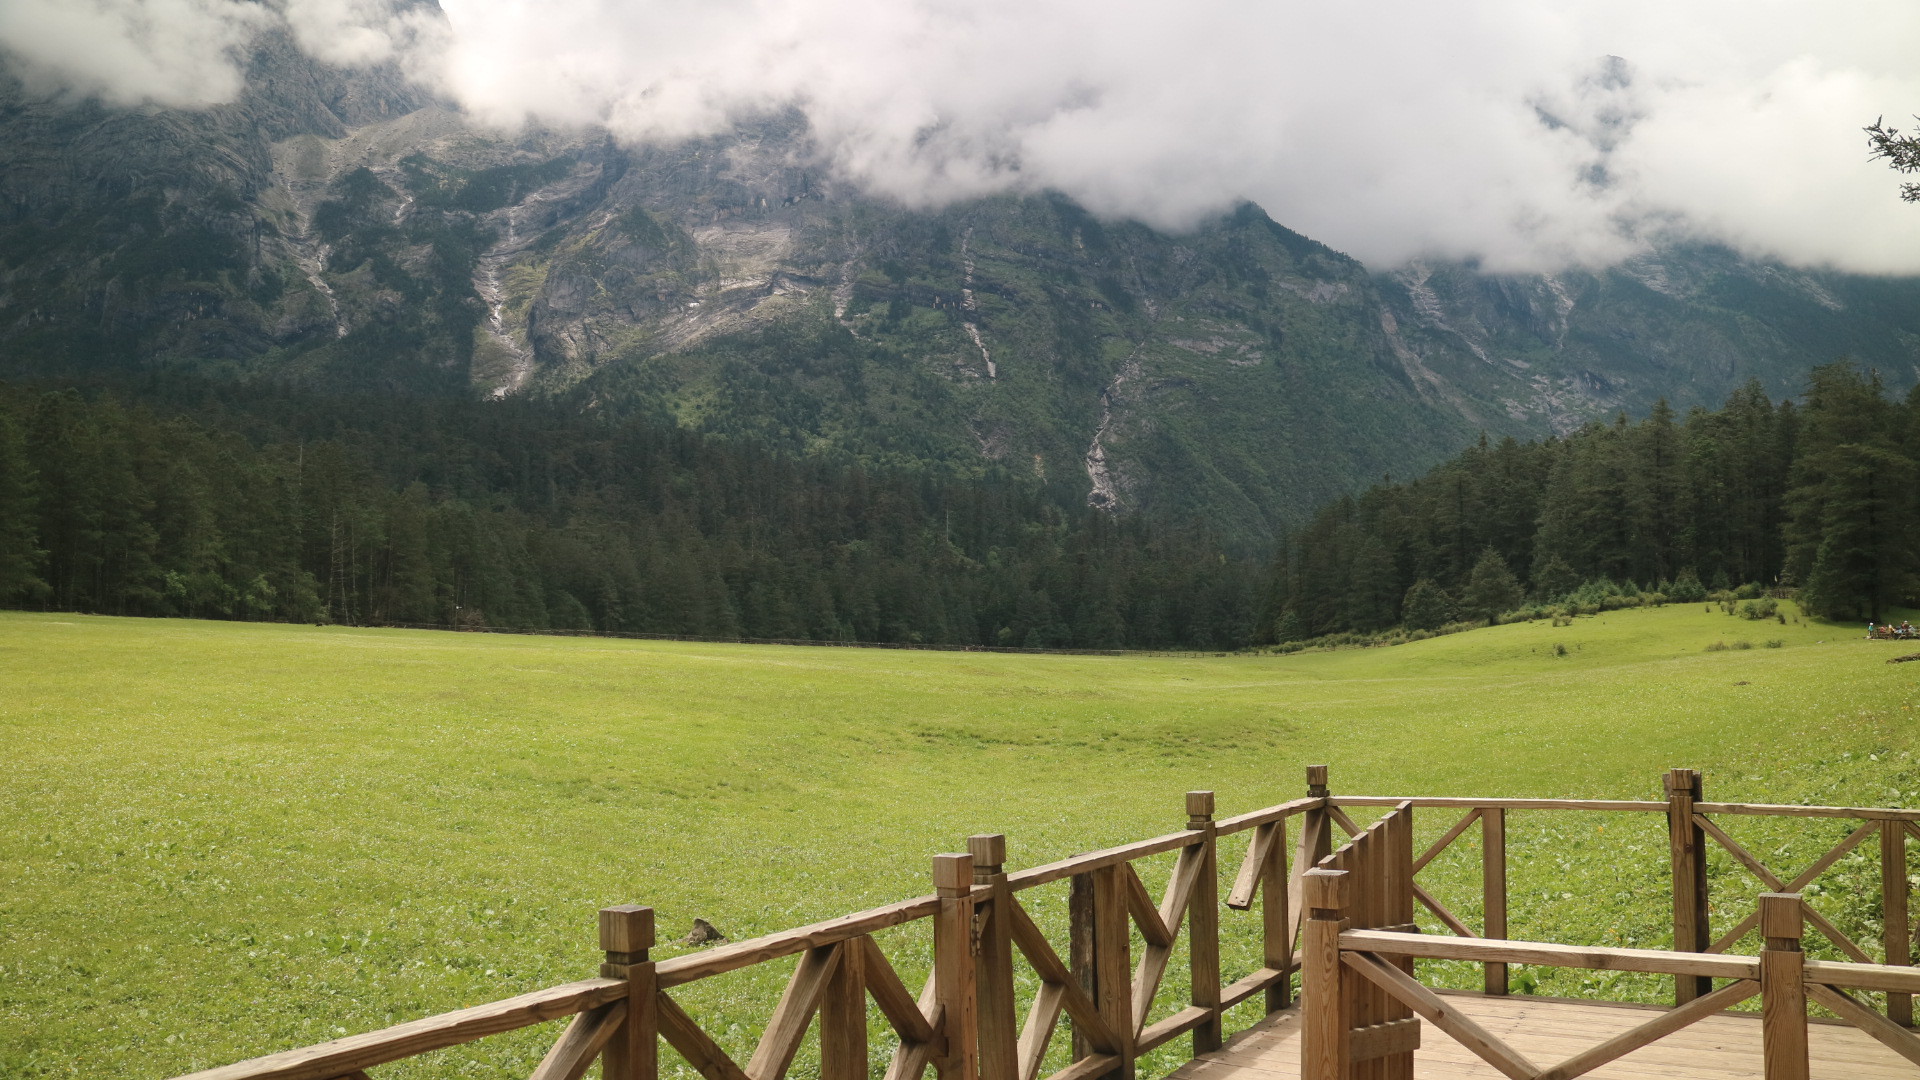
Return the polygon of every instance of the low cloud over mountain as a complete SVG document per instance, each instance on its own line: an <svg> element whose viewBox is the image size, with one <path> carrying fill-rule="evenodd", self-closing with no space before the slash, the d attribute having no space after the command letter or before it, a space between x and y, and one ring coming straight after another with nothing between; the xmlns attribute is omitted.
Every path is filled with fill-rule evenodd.
<svg viewBox="0 0 1920 1080"><path fill-rule="evenodd" d="M1324 5L1295 0L1199 0L1181 5L983 0L965 5L804 0L443 0L443 10L402 0L12 0L0 8L0 46L34 87L126 104L196 108L231 99L244 81L246 44L263 29L281 25L316 59L347 66L391 61L486 124L598 124L631 142L672 140L720 131L741 115L796 106L809 120L818 152L850 179L916 206L1001 190L1061 189L1098 212L1180 229L1245 197L1285 222L1383 268L1421 257L1478 259L1490 270L1541 270L1616 262L1662 240L1719 240L1751 255L1862 272L1920 273L1920 213L1899 203L1891 175L1866 158L1860 125L1920 108L1920 10L1908 0L1813 5L1787 0L1611 0L1548 5L1512 0Z"/></svg>

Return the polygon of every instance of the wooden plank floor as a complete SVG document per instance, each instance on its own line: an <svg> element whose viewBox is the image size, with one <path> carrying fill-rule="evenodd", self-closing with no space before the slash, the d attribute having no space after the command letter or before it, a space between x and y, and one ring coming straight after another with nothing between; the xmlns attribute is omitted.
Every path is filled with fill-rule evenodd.
<svg viewBox="0 0 1920 1080"><path fill-rule="evenodd" d="M1527 997L1488 998L1476 995L1448 996L1448 1000L1543 1069L1654 1017L1655 1009L1578 1003ZM1594 1080L1731 1080L1763 1077L1759 1018L1724 1014L1704 1020L1587 1074ZM1217 1052L1193 1060L1171 1074L1170 1080L1298 1080L1300 1075L1299 1016L1296 1006L1238 1035ZM1817 1080L1917 1080L1920 1070L1855 1028L1818 1023L1810 1025L1811 1075ZM1416 1080L1504 1080L1501 1074L1443 1033L1423 1021L1422 1046L1415 1057Z"/></svg>

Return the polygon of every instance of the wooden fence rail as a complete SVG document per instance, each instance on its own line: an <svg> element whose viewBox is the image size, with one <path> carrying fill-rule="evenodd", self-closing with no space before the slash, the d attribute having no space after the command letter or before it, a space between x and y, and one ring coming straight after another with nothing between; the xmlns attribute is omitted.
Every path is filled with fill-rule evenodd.
<svg viewBox="0 0 1920 1080"><path fill-rule="evenodd" d="M809 1033L817 1030L820 1080L868 1080L870 1009L897 1040L884 1080L920 1080L930 1068L943 1080L1133 1080L1137 1060L1185 1036L1195 1057L1221 1047L1227 1011L1257 998L1268 1015L1295 1005L1294 972L1302 972L1303 1060L1309 1080L1404 1080L1424 1018L1511 1077L1566 1080L1735 1004L1761 997L1771 1080L1804 1077L1805 1009L1816 1002L1920 1064L1910 1001L1920 990L1907 883L1907 837L1920 835L1920 810L1708 803L1690 769L1667 773L1660 801L1334 796L1325 766L1311 766L1306 797L1217 820L1212 792L1188 792L1181 830L1009 873L1004 835L972 836L965 851L933 859L932 894L655 963L652 909L625 905L600 912L600 977L193 1074L180 1080L373 1080L367 1069L506 1032L571 1017L532 1080L577 1080L599 1061L605 1080L659 1080L661 1042L707 1080L785 1080ZM1513 812L1665 813L1675 947L1669 950L1602 948L1508 939L1508 832ZM1674 977L1677 1008L1576 1058L1542 1069L1505 1047L1416 979L1416 958L1480 963L1487 994L1507 994L1509 964L1642 972ZM792 956L796 966L749 1058L737 1061L678 1000L682 986ZM1878 840L1883 932L1875 956L1796 895L1872 839ZM1729 815L1852 819L1857 827L1804 869L1781 874L1715 820ZM1464 837L1479 839L1478 929L1417 879ZM1764 892L1713 897L1723 910L1753 900L1754 910L1716 940L1709 935L1708 846L1720 847ZM926 927L934 970L915 994L873 935L893 927ZM1257 910L1258 967L1222 973L1221 916ZM1069 883L1066 948L1048 939L1023 893L1058 881ZM1444 811L1445 831L1416 852L1412 816L1421 809ZM1175 859L1160 896L1150 894L1135 864L1161 854ZM1221 896L1220 840L1244 832L1247 847ZM1807 924L1850 962L1808 960L1799 948ZM1171 962L1185 948L1185 998L1163 1003ZM1756 957L1727 952L1758 929L1763 946ZM1451 933L1417 934L1416 905ZM1388 811L1364 828L1347 811L1372 807ZM1884 1013L1856 997L1859 990L1886 994ZM1053 1053L1064 1019L1072 1048ZM1016 988L1034 986L1023 1016Z"/></svg>

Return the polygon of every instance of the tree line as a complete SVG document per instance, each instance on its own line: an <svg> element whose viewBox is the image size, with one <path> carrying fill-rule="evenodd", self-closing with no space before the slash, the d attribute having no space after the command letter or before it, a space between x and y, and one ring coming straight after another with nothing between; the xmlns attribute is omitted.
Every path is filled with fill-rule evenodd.
<svg viewBox="0 0 1920 1080"><path fill-rule="evenodd" d="M610 417L560 401L477 402L382 392L357 396L160 374L137 386L0 385L0 605L120 614L1051 648L1221 648L1495 618L1526 605L1591 603L1616 592L1692 599L1743 585L1796 589L1807 610L1832 618L1878 618L1920 594L1920 391L1894 401L1877 376L1841 362L1813 370L1803 400L1775 402L1751 383L1719 408L1593 423L1562 439L1481 441L1420 477L1335 501L1279 541L1270 568L1235 553L1204 529L1067 507L1033 480L1004 472L971 477L797 457L744 441L687 432L666 418Z"/></svg>
<svg viewBox="0 0 1920 1080"><path fill-rule="evenodd" d="M1756 381L1739 390L1717 411L1696 407L1682 419L1663 400L1642 421L1593 422L1562 439L1481 442L1409 483L1386 482L1325 507L1279 544L1264 603L1265 632L1280 642L1389 628L1431 629L1453 620L1490 620L1528 603L1552 604L1625 592L1693 599L1746 584L1795 589L1807 609L1824 617L1876 619L1920 594L1920 388L1895 401L1878 376L1843 360L1811 371L1803 400L1774 403Z"/></svg>
<svg viewBox="0 0 1920 1080"><path fill-rule="evenodd" d="M136 387L0 385L0 605L113 614L537 629L1052 648L1235 648L1254 638L1262 564L1229 554L1203 530L1121 520L1051 502L1036 483L1014 475L948 476L799 458L638 416L610 418L560 402L475 402L389 394L347 395L159 375Z"/></svg>

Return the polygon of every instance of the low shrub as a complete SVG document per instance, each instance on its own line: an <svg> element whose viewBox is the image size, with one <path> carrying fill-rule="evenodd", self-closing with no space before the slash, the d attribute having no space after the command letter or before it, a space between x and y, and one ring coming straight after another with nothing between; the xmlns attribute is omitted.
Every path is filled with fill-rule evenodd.
<svg viewBox="0 0 1920 1080"><path fill-rule="evenodd" d="M1784 647L1784 641L1780 639L1769 639L1764 645L1770 649L1776 649Z"/></svg>
<svg viewBox="0 0 1920 1080"><path fill-rule="evenodd" d="M1698 602L1706 598L1707 590L1690 567L1682 571L1677 579L1661 591L1666 592L1675 602Z"/></svg>
<svg viewBox="0 0 1920 1080"><path fill-rule="evenodd" d="M1535 620L1554 617L1559 609L1543 603L1520 608L1503 614L1497 618L1496 623L1509 623Z"/></svg>
<svg viewBox="0 0 1920 1080"><path fill-rule="evenodd" d="M1730 647L1723 641L1717 641L1706 646L1705 652L1714 652L1727 651Z"/></svg>
<svg viewBox="0 0 1920 1080"><path fill-rule="evenodd" d="M1778 615L1778 602L1770 598L1765 599L1748 599L1740 603L1738 607L1738 612L1741 617L1750 620L1756 621L1774 618Z"/></svg>

